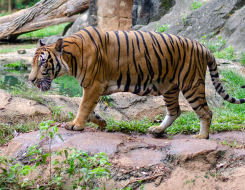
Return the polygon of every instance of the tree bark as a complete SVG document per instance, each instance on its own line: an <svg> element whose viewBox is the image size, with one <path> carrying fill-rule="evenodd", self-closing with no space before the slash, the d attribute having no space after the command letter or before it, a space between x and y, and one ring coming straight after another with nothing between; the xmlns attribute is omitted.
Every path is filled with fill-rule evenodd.
<svg viewBox="0 0 245 190"><path fill-rule="evenodd" d="M21 34L39 29L46 27L67 22L73 22L80 16L75 14L81 13L88 9L90 1L88 0L42 0L34 5L34 6L24 10L0 18L0 39L8 37L11 38L11 35L16 36Z"/></svg>

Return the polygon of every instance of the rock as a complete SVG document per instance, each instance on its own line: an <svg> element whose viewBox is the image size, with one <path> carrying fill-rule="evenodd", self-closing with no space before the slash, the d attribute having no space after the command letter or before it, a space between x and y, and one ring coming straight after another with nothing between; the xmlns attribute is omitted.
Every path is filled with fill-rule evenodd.
<svg viewBox="0 0 245 190"><path fill-rule="evenodd" d="M17 52L20 54L25 54L26 52L26 50L24 49L19 49Z"/></svg>
<svg viewBox="0 0 245 190"><path fill-rule="evenodd" d="M63 37L60 36L58 35L54 35L49 37L44 37L42 40L43 43L47 45L52 44L56 42L57 42L58 39Z"/></svg>
<svg viewBox="0 0 245 190"><path fill-rule="evenodd" d="M73 24L69 29L65 35L65 37L69 36L83 29L88 26L88 18L89 12L88 10L84 12L81 16L82 17L77 18L75 22Z"/></svg>
<svg viewBox="0 0 245 190"><path fill-rule="evenodd" d="M32 121L34 120L39 122L43 120L43 118L51 118L51 111L44 105L39 104L35 101L17 97L13 97L8 93L2 90L0 90L0 95L1 99L0 104L0 123L14 123L14 124L23 122Z"/></svg>
<svg viewBox="0 0 245 190"><path fill-rule="evenodd" d="M233 14L229 15L229 16L224 26L221 30L220 35L226 42L224 48L231 46L232 46L237 53L240 54L244 53L245 46L244 48L245 40L244 32L245 30L245 6L244 6L240 9L235 11Z"/></svg>
<svg viewBox="0 0 245 190"><path fill-rule="evenodd" d="M235 10L237 10L243 6L245 5L245 1L237 0L233 1L227 0L212 0L191 13L191 14L187 16L182 18L182 20L177 21L177 20L173 23L171 23L171 25L169 29L164 32L174 34L194 39L200 39L203 35L207 35L209 38L212 34L216 34L220 32L220 31L224 26L226 22L229 17L229 15L233 14ZM185 22L182 22L184 18Z"/></svg>
<svg viewBox="0 0 245 190"><path fill-rule="evenodd" d="M156 187L160 185L162 181L163 177L164 176L159 176L155 181L155 185Z"/></svg>
<svg viewBox="0 0 245 190"><path fill-rule="evenodd" d="M175 1L176 0L134 0L133 4L132 15L132 25L145 25L151 22L159 20L162 16L168 12L173 5L174 7Z"/></svg>
<svg viewBox="0 0 245 190"><path fill-rule="evenodd" d="M162 16L160 20L152 22L140 28L140 30L153 31L157 29L157 26L155 25L159 24L159 26L167 24L172 26L177 24L179 20L182 20L182 16L184 18L188 14L192 12L191 8L191 4L194 2L202 2L202 0L183 0L179 1L176 1L175 5L173 6L169 12Z"/></svg>

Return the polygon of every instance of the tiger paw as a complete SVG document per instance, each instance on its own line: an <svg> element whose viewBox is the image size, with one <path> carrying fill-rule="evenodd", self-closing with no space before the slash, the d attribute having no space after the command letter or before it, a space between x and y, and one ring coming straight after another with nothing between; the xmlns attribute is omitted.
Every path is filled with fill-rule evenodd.
<svg viewBox="0 0 245 190"><path fill-rule="evenodd" d="M155 134L158 133L162 133L162 131L160 130L162 130L160 126L153 126L148 129L149 133Z"/></svg>
<svg viewBox="0 0 245 190"><path fill-rule="evenodd" d="M195 139L209 139L209 134L202 134L204 135L197 134L199 135L194 135L190 138Z"/></svg>
<svg viewBox="0 0 245 190"><path fill-rule="evenodd" d="M69 130L80 131L84 130L84 126L80 125L81 124L76 124L73 122L67 122L67 124L66 122L64 126L65 128L65 129Z"/></svg>

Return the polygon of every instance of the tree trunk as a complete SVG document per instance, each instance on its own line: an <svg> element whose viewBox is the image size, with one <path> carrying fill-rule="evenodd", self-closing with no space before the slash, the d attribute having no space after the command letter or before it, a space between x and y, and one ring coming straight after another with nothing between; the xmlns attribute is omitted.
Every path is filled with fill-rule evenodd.
<svg viewBox="0 0 245 190"><path fill-rule="evenodd" d="M8 0L8 13L11 13L12 12L11 1L12 0Z"/></svg>
<svg viewBox="0 0 245 190"><path fill-rule="evenodd" d="M32 31L46 27L67 22L73 22L80 16L75 14L81 13L88 9L90 0L42 0L37 3L32 7L0 18L0 39L8 37L11 38L11 35L17 36L17 34L20 35L20 34Z"/></svg>

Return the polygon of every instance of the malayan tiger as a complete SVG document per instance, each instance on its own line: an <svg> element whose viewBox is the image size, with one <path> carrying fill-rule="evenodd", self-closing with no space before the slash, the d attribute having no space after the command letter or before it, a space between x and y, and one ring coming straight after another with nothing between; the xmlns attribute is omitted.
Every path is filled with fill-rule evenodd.
<svg viewBox="0 0 245 190"><path fill-rule="evenodd" d="M65 123L65 128L69 130L83 130L86 122L91 121L102 127L106 127L106 122L93 111L101 96L108 95L118 92L131 92L140 96L151 95L157 96L162 95L166 105L166 115L160 126L154 126L149 128L149 132L155 134L160 134L171 125L181 112L178 100L180 90L199 118L201 127L199 134L192 136L195 138L208 139L210 126L212 117L212 113L209 108L205 96L205 79L206 69L208 65L212 80L216 90L223 99L231 103L238 104L244 103L245 99L236 99L227 94L222 86L219 76L215 59L212 53L203 45L196 41L186 38L174 35L156 32L138 31L112 31L106 32L94 27L88 27L64 39L58 39L56 43L50 45L46 45L39 40L38 47L33 58L32 69L28 80L43 91L49 90L51 85L52 80L63 75L68 74L76 78L83 90L83 94L82 101L75 119L71 122Z"/></svg>

